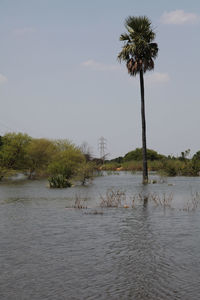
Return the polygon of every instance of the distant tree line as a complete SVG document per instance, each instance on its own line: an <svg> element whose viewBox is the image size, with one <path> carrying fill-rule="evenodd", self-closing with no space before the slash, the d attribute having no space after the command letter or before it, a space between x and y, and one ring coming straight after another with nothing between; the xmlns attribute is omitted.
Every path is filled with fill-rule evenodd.
<svg viewBox="0 0 200 300"><path fill-rule="evenodd" d="M104 164L101 160L92 158L91 152L87 143L83 143L80 147L67 140L52 140L44 138L33 138L26 134L20 133L8 133L0 137L0 180L20 173L26 175L28 179L43 178L48 178L50 187L68 187L77 182L84 184L88 182L102 170L114 170L137 171L143 171L143 166L142 162L143 154L141 147L129 152L123 157L121 156L111 160L107 160ZM184 175L185 176L200 176L200 151L196 152L191 158L188 158L190 150L183 151L180 156L168 156L160 154L156 151L151 149L147 149L147 155L149 171L155 171L168 176Z"/></svg>
<svg viewBox="0 0 200 300"><path fill-rule="evenodd" d="M156 151L151 149L147 149L147 155L148 165L149 171L155 171L161 174L169 176L178 176L176 175L185 176L200 176L200 151L196 152L191 158L188 158L190 151L189 149L182 152L180 156L174 157L176 156L168 156L160 154ZM114 159L108 160L105 163L101 168L104 170L115 170L138 171L142 171L142 163L143 155L142 148L137 148L134 150L129 152L123 157L121 156Z"/></svg>

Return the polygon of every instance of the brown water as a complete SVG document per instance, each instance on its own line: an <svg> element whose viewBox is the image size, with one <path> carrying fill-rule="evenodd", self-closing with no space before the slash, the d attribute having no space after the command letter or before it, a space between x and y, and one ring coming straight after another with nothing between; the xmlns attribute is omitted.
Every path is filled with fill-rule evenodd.
<svg viewBox="0 0 200 300"><path fill-rule="evenodd" d="M200 178L188 178L184 177L168 178L166 183L149 185L145 187L141 184L141 176L128 173L117 175L106 176L97 178L91 186L57 190L47 189L45 181L22 181L0 184L0 300L51 299L87 300L100 299L105 300L130 299L173 300L177 299L186 300L199 299L200 295L200 210L188 211L183 210L187 201L196 193L200 191ZM173 193L173 199L172 208L156 207L151 203L146 206L139 202L136 208L110 208L102 210L103 214L93 214L93 210L102 211L99 207L100 199L99 194L105 195L108 188L121 189L126 193L127 197L140 193ZM73 204L76 195L87 199L88 210L69 209Z"/></svg>

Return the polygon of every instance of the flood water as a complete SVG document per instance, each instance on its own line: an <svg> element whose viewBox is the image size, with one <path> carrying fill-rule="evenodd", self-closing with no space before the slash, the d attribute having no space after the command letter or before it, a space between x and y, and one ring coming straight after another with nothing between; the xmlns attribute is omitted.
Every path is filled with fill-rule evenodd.
<svg viewBox="0 0 200 300"><path fill-rule="evenodd" d="M45 181L16 181L0 183L0 300L39 300L47 299L92 300L96 299L107 300L145 299L158 300L196 300L200 299L200 207L192 207L192 198L197 197L200 190L200 178L192 178L182 177L168 178L163 183L158 177L158 183L145 186L141 185L141 175L133 175L129 173L121 173L117 175L104 176L96 178L92 184L86 187L75 187L68 189L48 189ZM123 190L129 202L133 196L142 193L146 194L155 193L161 197L165 195L173 195L171 207L166 207L152 203L145 205L138 202L132 209L130 203L128 208L100 208L100 196L105 197L107 189ZM72 208L77 197L83 199L87 209L76 209Z"/></svg>

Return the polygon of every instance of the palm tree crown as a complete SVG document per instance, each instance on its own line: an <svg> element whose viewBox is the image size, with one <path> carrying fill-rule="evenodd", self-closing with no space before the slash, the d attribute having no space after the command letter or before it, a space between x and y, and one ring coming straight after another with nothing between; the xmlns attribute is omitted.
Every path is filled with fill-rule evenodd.
<svg viewBox="0 0 200 300"><path fill-rule="evenodd" d="M125 26L128 32L120 35L120 40L125 42L124 46L118 56L119 61L126 61L127 65L128 73L133 76L134 76L142 70L144 74L148 70L154 70L154 60L157 56L158 52L158 44L153 42L155 38L155 34L151 28L151 21L145 16L139 17L128 17L125 21Z"/></svg>

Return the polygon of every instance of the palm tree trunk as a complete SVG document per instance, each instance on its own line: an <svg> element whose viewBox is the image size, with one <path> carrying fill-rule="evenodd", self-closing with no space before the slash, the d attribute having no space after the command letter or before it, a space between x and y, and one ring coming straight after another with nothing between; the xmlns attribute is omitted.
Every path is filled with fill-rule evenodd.
<svg viewBox="0 0 200 300"><path fill-rule="evenodd" d="M142 139L143 157L143 182L144 184L148 183L148 174L147 161L147 157L146 140L146 126L145 113L145 109L144 92L144 85L143 70L140 70L140 81L141 99L141 110L142 128Z"/></svg>

